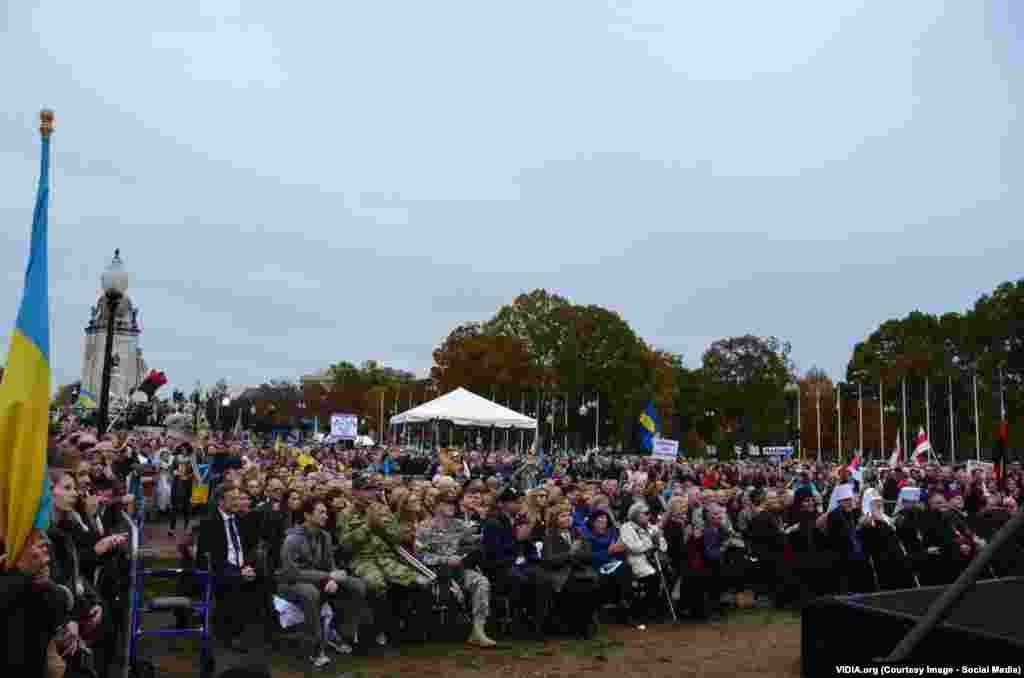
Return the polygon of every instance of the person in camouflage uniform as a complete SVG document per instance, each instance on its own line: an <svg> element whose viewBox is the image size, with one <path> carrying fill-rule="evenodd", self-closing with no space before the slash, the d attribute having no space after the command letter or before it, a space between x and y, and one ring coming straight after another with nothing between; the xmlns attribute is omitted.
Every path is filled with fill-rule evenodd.
<svg viewBox="0 0 1024 678"><path fill-rule="evenodd" d="M432 598L428 581L417 570L402 559L397 550L400 537L398 520L380 499L381 487L366 475L358 474L353 479L354 510L338 516L336 535L339 544L351 554L350 567L352 573L366 583L375 618L387 629L377 634L378 645L387 644L387 635L394 631L399 619L409 619L408 631L410 636L417 637L425 631L432 605Z"/></svg>
<svg viewBox="0 0 1024 678"><path fill-rule="evenodd" d="M469 644L481 647L492 647L497 644L485 634L485 626L489 615L490 581L478 570L465 568L463 561L466 548L479 542L479 536L474 534L473 526L469 523L454 517L457 507L457 498L454 493L446 492L439 496L434 519L430 525L417 529L417 540L422 546L419 556L427 566L438 569L447 568L453 580L472 601L473 629L468 640Z"/></svg>

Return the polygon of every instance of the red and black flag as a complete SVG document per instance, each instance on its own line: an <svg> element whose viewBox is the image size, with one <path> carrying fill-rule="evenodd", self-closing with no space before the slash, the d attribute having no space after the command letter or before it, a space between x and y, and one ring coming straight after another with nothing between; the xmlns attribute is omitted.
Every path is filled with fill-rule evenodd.
<svg viewBox="0 0 1024 678"><path fill-rule="evenodd" d="M994 474L997 481L1001 484L1004 478L1006 461L1006 453L1008 446L1008 423L1004 416L999 423L997 428L996 435L993 458L994 466Z"/></svg>

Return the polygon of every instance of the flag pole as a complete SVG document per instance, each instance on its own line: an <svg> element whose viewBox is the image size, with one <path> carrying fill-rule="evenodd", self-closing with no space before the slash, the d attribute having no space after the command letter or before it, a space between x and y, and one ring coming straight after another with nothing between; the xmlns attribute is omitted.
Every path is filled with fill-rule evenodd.
<svg viewBox="0 0 1024 678"><path fill-rule="evenodd" d="M54 112L45 108L39 113L41 144L39 180L32 222L29 260L25 271L23 295L9 344L6 379L0 383L0 438L5 449L0 457L0 535L4 540L4 549L0 555L0 568L14 570L24 550L35 543L50 525L51 507L46 451L49 390L51 385L48 268L48 222L50 159L50 137L54 127Z"/></svg>
<svg viewBox="0 0 1024 678"><path fill-rule="evenodd" d="M858 383L858 415L859 437L859 450L862 456L864 454L863 443L863 401L862 384Z"/></svg>
<svg viewBox="0 0 1024 678"><path fill-rule="evenodd" d="M884 422L885 418L884 397L884 383L880 377L879 388L879 403L880 425L880 452L881 458L885 458L885 438L884 433L885 429Z"/></svg>
<svg viewBox="0 0 1024 678"><path fill-rule="evenodd" d="M974 417L975 421L976 456L976 460L980 462L980 424L978 398L977 369L975 369L973 376Z"/></svg>
<svg viewBox="0 0 1024 678"><path fill-rule="evenodd" d="M901 443L902 449L907 450L909 449L908 440L907 405L907 399L906 380L905 376L902 380L902 411L903 425L901 433L904 439Z"/></svg>
<svg viewBox="0 0 1024 678"><path fill-rule="evenodd" d="M797 442L799 453L799 458L802 463L803 460L802 426L801 415L801 390L799 381L798 380L796 393L797 401Z"/></svg>
<svg viewBox="0 0 1024 678"><path fill-rule="evenodd" d="M1003 368L1000 364L999 371L999 383L1000 417L1001 421L1006 419L1005 399L1004 398L1005 393L1004 386L1004 377Z"/></svg>
<svg viewBox="0 0 1024 678"><path fill-rule="evenodd" d="M817 463L821 464L822 448L821 414L820 407L820 385L816 387L816 401L817 435Z"/></svg>
<svg viewBox="0 0 1024 678"><path fill-rule="evenodd" d="M930 403L930 382L929 377L926 376L925 381L925 394L926 416L926 431L928 436L929 444L932 438L931 433Z"/></svg>
<svg viewBox="0 0 1024 678"><path fill-rule="evenodd" d="M948 402L950 425L950 458L951 464L955 464L955 440L953 403L952 390L952 376L948 374Z"/></svg>
<svg viewBox="0 0 1024 678"><path fill-rule="evenodd" d="M842 440L842 421L841 398L841 383L836 384L836 403L837 425L837 462L842 463L844 459Z"/></svg>

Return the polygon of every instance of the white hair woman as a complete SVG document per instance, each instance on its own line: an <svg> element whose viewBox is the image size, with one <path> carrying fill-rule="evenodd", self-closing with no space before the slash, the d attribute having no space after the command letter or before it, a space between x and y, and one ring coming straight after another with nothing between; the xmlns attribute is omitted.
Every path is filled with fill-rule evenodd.
<svg viewBox="0 0 1024 678"><path fill-rule="evenodd" d="M651 512L645 502L636 502L629 509L626 522L621 528L621 539L626 548L627 563L632 569L635 580L640 583L644 594L634 604L632 612L634 617L649 616L655 610L660 584L660 578L653 560L660 553L666 553L668 546L662 532L662 524L652 525L650 521ZM645 630L645 626L641 623L638 628ZM662 521L666 518L663 514Z"/></svg>

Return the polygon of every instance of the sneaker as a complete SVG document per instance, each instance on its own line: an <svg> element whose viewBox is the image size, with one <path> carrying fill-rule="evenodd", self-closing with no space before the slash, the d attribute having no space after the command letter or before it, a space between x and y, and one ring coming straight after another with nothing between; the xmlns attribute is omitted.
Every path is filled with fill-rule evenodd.
<svg viewBox="0 0 1024 678"><path fill-rule="evenodd" d="M326 645L339 654L343 654L348 655L352 654L353 650L352 646L344 641L338 633L332 629L329 636L326 641Z"/></svg>
<svg viewBox="0 0 1024 678"><path fill-rule="evenodd" d="M318 669L323 667L331 663L331 659L327 655L321 651L318 655L312 657L311 660L313 667Z"/></svg>

